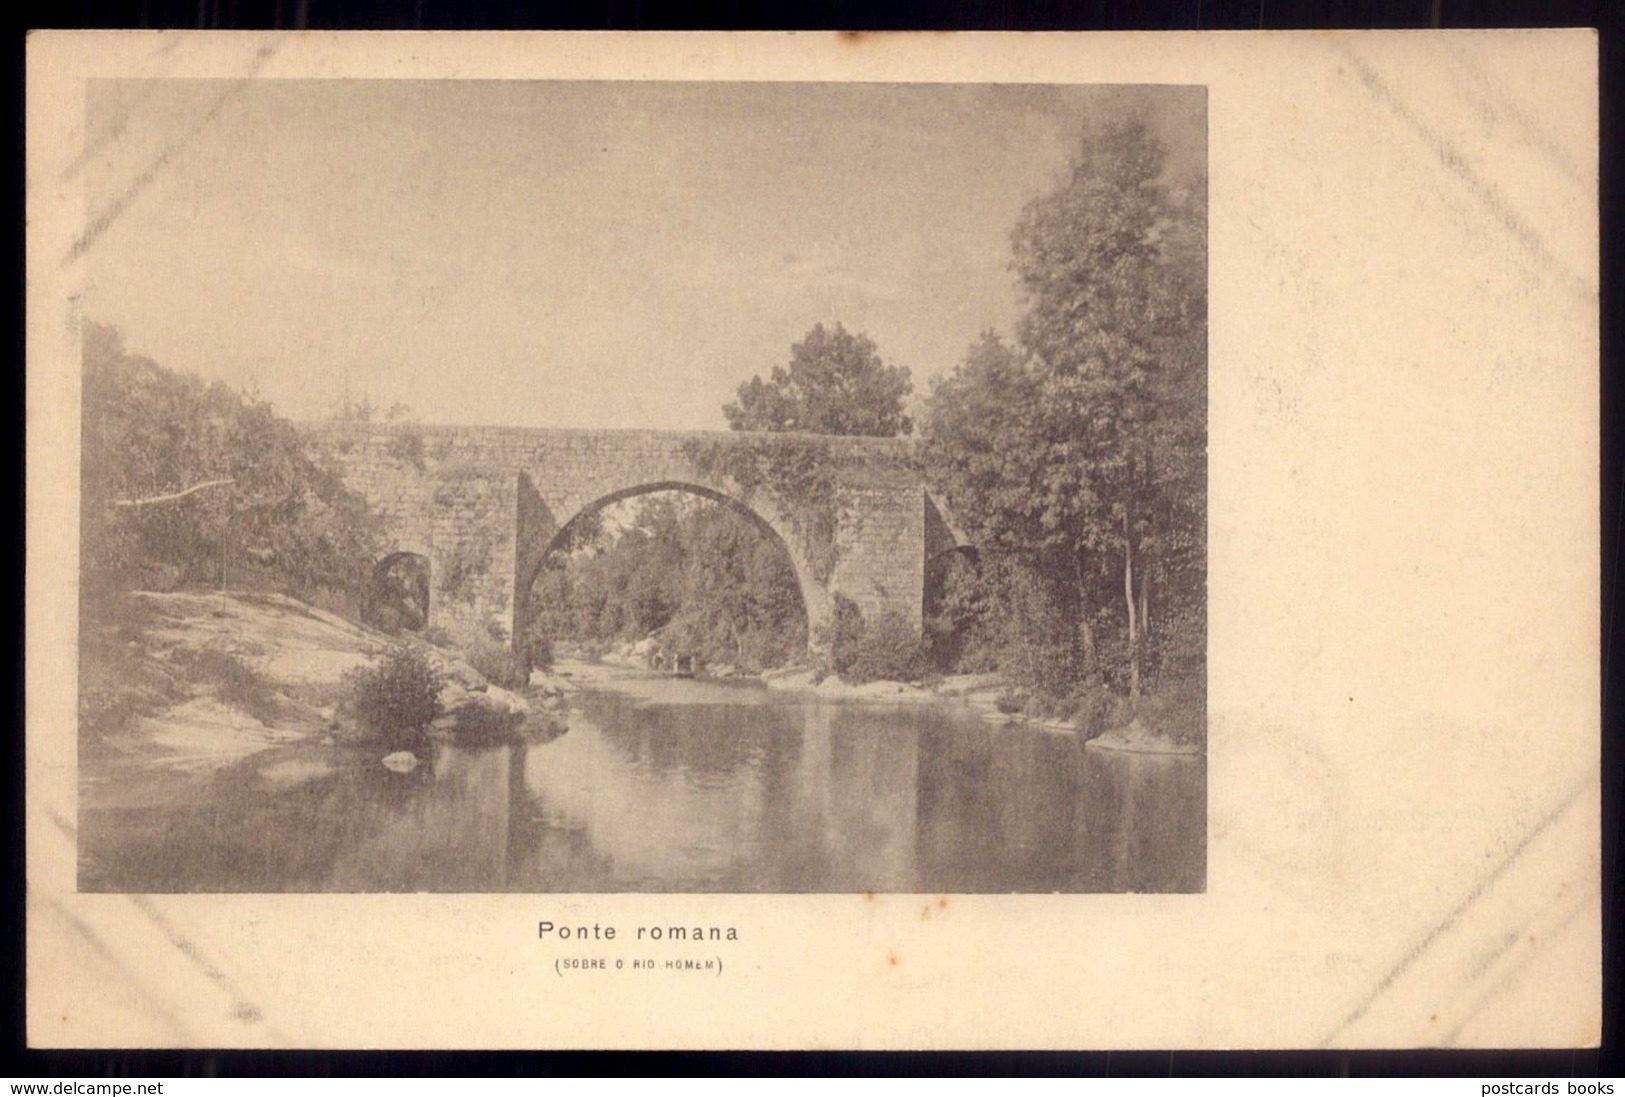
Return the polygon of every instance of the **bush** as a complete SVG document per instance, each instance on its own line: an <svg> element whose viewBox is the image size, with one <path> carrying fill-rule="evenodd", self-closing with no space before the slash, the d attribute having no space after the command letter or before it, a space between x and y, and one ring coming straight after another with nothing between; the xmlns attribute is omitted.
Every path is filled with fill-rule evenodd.
<svg viewBox="0 0 1625 1097"><path fill-rule="evenodd" d="M834 672L844 678L849 676L858 654L858 650L864 631L864 623L858 606L843 594L835 593L832 618L829 628L831 665Z"/></svg>
<svg viewBox="0 0 1625 1097"><path fill-rule="evenodd" d="M416 740L424 727L440 714L439 695L444 684L443 675L421 650L409 644L395 644L388 648L378 664L351 670L344 679L357 721L363 728L392 742L404 745Z"/></svg>
<svg viewBox="0 0 1625 1097"><path fill-rule="evenodd" d="M865 682L883 679L909 681L923 676L929 668L919 634L903 615L894 611L888 611L863 628L857 642L848 670L853 681Z"/></svg>
<svg viewBox="0 0 1625 1097"><path fill-rule="evenodd" d="M890 610L871 623L864 622L860 609L850 599L838 593L834 597L834 611L830 631L831 666L836 673L849 682L860 683L884 679L906 681L918 679L930 672L929 658L919 633L902 614Z"/></svg>
<svg viewBox="0 0 1625 1097"><path fill-rule="evenodd" d="M524 658L505 645L490 641L476 640L465 651L467 661L492 684L511 690L522 689L529 682L529 668Z"/></svg>
<svg viewBox="0 0 1625 1097"><path fill-rule="evenodd" d="M552 668L555 657L552 641L550 637L540 634L532 634L527 641L525 652L531 666L537 668L548 670Z"/></svg>
<svg viewBox="0 0 1625 1097"><path fill-rule="evenodd" d="M995 706L1000 713L1007 715L1017 715L1023 712L1028 702L1028 695L1022 690L1006 685L1000 690L995 699Z"/></svg>
<svg viewBox="0 0 1625 1097"><path fill-rule="evenodd" d="M1076 725L1080 734L1086 739L1095 737L1110 728L1115 711L1115 698L1097 678L1074 691L1068 699L1069 717Z"/></svg>
<svg viewBox="0 0 1625 1097"><path fill-rule="evenodd" d="M1200 680L1183 679L1165 684L1158 694L1144 698L1141 704L1141 713L1149 725L1176 742L1191 745L1201 745L1206 743L1206 701L1204 684Z"/></svg>

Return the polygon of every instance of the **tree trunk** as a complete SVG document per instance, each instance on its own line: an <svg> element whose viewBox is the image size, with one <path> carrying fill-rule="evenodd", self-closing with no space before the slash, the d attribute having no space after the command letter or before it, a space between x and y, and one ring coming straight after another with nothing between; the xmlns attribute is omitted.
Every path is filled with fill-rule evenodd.
<svg viewBox="0 0 1625 1097"><path fill-rule="evenodd" d="M1140 602L1139 607L1139 621L1141 650L1149 652L1152 634L1149 593L1151 569L1143 557L1140 562L1138 581ZM1155 676L1153 672L1151 685L1155 690Z"/></svg>
<svg viewBox="0 0 1625 1097"><path fill-rule="evenodd" d="M1096 666L1096 650L1095 637L1089 619L1089 607L1085 576L1083 551L1080 545L1074 544L1073 549L1074 577L1076 596L1076 610L1078 626L1082 644L1086 671L1092 672Z"/></svg>
<svg viewBox="0 0 1625 1097"><path fill-rule="evenodd" d="M1150 570L1143 559L1140 566L1139 584L1139 623L1142 639L1149 641L1152 633L1152 628L1149 603Z"/></svg>
<svg viewBox="0 0 1625 1097"><path fill-rule="evenodd" d="M1149 642L1151 635L1151 619L1149 609L1149 589L1152 569L1143 557L1139 563L1139 625L1142 642ZM1148 445L1143 461L1143 490L1147 493L1151 492L1154 479L1154 450Z"/></svg>
<svg viewBox="0 0 1625 1097"><path fill-rule="evenodd" d="M1131 532L1131 521L1129 510L1125 506L1124 521L1124 589L1128 618L1128 639L1131 700L1137 704L1140 694L1139 635L1134 580L1134 568Z"/></svg>

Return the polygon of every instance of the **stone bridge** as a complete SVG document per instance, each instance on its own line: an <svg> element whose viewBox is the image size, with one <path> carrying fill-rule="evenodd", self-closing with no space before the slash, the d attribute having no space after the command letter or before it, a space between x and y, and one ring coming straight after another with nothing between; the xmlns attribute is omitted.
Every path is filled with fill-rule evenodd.
<svg viewBox="0 0 1625 1097"><path fill-rule="evenodd" d="M323 423L303 427L314 451L332 457L345 478L385 519L389 544L380 565L404 552L429 560L429 620L456 636L523 636L530 617L532 583L549 555L566 544L569 524L620 500L654 491L681 490L729 503L756 521L784 546L797 577L814 645L820 643L838 592L857 604L866 620L893 610L920 627L927 560L962 543L915 469L908 440L809 435ZM762 453L805 453L827 495L829 513L821 524L779 502L770 484L742 473L758 466Z"/></svg>

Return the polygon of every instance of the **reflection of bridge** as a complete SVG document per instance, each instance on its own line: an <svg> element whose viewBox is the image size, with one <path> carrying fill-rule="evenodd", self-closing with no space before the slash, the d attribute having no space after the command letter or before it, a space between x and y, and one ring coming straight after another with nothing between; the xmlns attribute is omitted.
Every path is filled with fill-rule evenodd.
<svg viewBox="0 0 1625 1097"><path fill-rule="evenodd" d="M332 457L352 486L386 519L391 552L426 556L430 572L429 620L458 634L521 633L528 621L531 583L550 552L561 545L569 523L619 500L659 490L684 490L732 504L755 520L782 542L795 569L813 638L830 619L836 592L854 601L869 620L883 611L896 610L919 627L927 559L960 543L912 465L910 442L893 439L774 435L773 440L803 439L830 462L833 485L834 552L820 552L765 490L747 490L725 474L703 469L695 447L722 453L770 436L737 433L545 429L326 423L305 428L314 448Z"/></svg>

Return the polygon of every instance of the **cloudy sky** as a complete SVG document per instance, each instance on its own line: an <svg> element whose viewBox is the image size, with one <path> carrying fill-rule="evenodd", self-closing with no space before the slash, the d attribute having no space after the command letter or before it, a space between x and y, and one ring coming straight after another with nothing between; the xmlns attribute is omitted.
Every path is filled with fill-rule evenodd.
<svg viewBox="0 0 1625 1097"><path fill-rule="evenodd" d="M981 329L1010 330L1021 303L1008 267L1008 234L1025 203L1055 185L1090 116L1140 102L1152 110L1179 169L1198 180L1205 164L1205 99L1200 89L912 85L270 81L95 82L87 102L87 216L116 213L87 254L86 315L123 331L128 347L168 365L255 389L290 417L321 417L345 395L408 404L423 422L722 429L721 407L742 380L788 360L789 347L817 322L839 321L874 338L886 360L909 367L919 390L952 366Z"/></svg>

